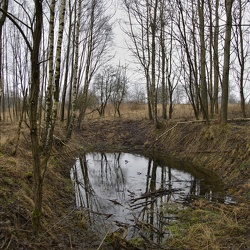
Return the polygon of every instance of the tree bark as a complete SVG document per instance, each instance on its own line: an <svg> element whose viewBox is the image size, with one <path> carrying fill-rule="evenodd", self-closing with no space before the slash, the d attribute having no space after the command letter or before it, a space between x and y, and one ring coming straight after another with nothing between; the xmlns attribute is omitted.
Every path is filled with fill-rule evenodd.
<svg viewBox="0 0 250 250"><path fill-rule="evenodd" d="M82 1L80 0L78 0L78 10L75 9L75 15L76 15L77 10L78 11L77 16L78 17L75 16L75 19L76 24L75 30L76 28L75 35L74 45L75 49L74 62L73 74L72 95L72 102L70 119L68 128L67 129L67 134L66 139L68 140L70 139L72 135L73 129L75 123L76 113L76 106L77 94L78 74L78 69L79 49L79 34L81 19L82 5Z"/></svg>
<svg viewBox="0 0 250 250"><path fill-rule="evenodd" d="M29 102L30 110L30 133L32 145L33 166L34 182L34 202L35 206L33 212L32 219L35 231L39 229L41 224L42 206L42 186L41 165L39 139L37 121L37 112L39 96L40 84L40 69L39 60L40 46L42 34L43 16L42 0L34 0L35 6L35 26L33 34L33 46L31 52L31 75L30 98Z"/></svg>
<svg viewBox="0 0 250 250"><path fill-rule="evenodd" d="M2 32L3 26L5 22L6 18L6 14L2 12L2 15L0 19L0 121L2 121L2 114L3 108L2 104L3 100L2 95L3 97L3 85L2 68ZM1 2L1 6L6 13L8 9L8 0L4 0Z"/></svg>
<svg viewBox="0 0 250 250"><path fill-rule="evenodd" d="M207 91L206 72L206 48L205 43L204 24L204 0L198 0L199 17L200 33L200 67L201 67L200 71L200 75L201 97L201 106L203 118L204 120L208 120L208 108Z"/></svg>
<svg viewBox="0 0 250 250"><path fill-rule="evenodd" d="M224 61L223 70L222 89L221 110L221 124L227 124L228 109L228 105L229 85L229 81L230 61L230 46L231 40L232 20L232 10L233 0L225 0L226 14L226 30L224 48Z"/></svg>

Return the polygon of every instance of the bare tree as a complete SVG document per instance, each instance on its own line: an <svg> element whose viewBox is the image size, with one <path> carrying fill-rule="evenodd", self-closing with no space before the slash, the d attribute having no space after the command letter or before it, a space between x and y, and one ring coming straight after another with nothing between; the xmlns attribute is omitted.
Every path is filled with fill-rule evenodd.
<svg viewBox="0 0 250 250"><path fill-rule="evenodd" d="M74 29L74 41L73 39L74 47L74 55L73 60L74 58L72 78L73 82L71 86L72 86L72 105L70 102L71 108L71 112L72 113L68 112L68 118L67 135L67 139L70 139L72 135L73 130L76 116L76 106L77 96L78 80L79 60L79 35L81 22L82 8L82 1L78 0L78 5L75 4L75 13L74 20L75 24Z"/></svg>
<svg viewBox="0 0 250 250"><path fill-rule="evenodd" d="M205 28L204 11L204 7L205 3L204 0L197 0L198 4L199 20L199 25L200 45L200 65L201 69L200 70L200 88L201 90L200 101L203 117L203 119L207 120L209 119L208 112L208 101L207 97L208 93L207 89L206 72L206 54L205 35Z"/></svg>
<svg viewBox="0 0 250 250"><path fill-rule="evenodd" d="M248 1L244 1L240 0L236 2L236 6L235 10L233 14L234 22L234 29L233 27L234 38L232 42L237 61L239 66L235 65L234 69L236 82L239 88L240 96L240 100L242 115L245 119L246 115L246 108L245 91L245 87L247 80L247 74L249 74L249 67L247 72L247 61L249 57L249 40L247 40L247 35L249 32L249 28L248 28L244 30L243 24L244 14L247 10L247 7Z"/></svg>
<svg viewBox="0 0 250 250"><path fill-rule="evenodd" d="M126 67L119 65L118 64L114 77L115 77L112 88L112 100L115 110L115 116L117 112L118 114L118 116L121 117L120 108L121 104L125 97L127 93L128 77L127 79L126 71Z"/></svg>
<svg viewBox="0 0 250 250"><path fill-rule="evenodd" d="M86 51L83 52L86 54L86 60L84 70L84 84L83 89L82 102L78 119L78 126L80 126L83 119L85 115L88 102L88 93L90 84L93 76L100 67L102 65L106 64L112 57L113 55L107 56L107 52L111 53L110 49L112 42L112 26L110 23L111 16L105 14L104 10L103 1L92 0L89 6L87 6L87 13L89 13L89 17L86 35Z"/></svg>
<svg viewBox="0 0 250 250"><path fill-rule="evenodd" d="M30 135L32 146L33 165L34 185L34 209L32 218L35 231L40 228L40 221L42 214L42 205L43 183L51 150L53 135L55 113L51 112L56 110L57 103L59 99L59 90L58 81L60 69L60 56L61 52L60 49L64 23L65 0L61 0L61 10L59 16L60 25L59 26L59 32L57 44L55 76L54 77L54 102L55 108L50 108L45 111L50 113L44 116L51 120L45 124L44 130L48 132L49 135L46 140L40 140L41 136L39 126L40 128L39 119L39 96L41 93L40 89L41 85L40 79L41 79L40 69L41 65L40 61L42 36L43 32L43 4L41 0L35 0L27 6L17 3L17 7L25 13L28 22L26 23L10 13L6 13L6 15L15 26L22 36L30 53L30 64L31 68L30 75L29 102L29 107ZM26 35L24 31L25 27L31 34ZM28 13L25 8L26 6L29 11ZM2 13L5 10L1 9ZM51 19L53 23L53 18L51 18ZM25 91L25 95L26 97L26 89Z"/></svg>
<svg viewBox="0 0 250 250"><path fill-rule="evenodd" d="M195 34L197 33L196 26L196 22L197 18L196 11L192 1L191 10L191 20L192 26L188 27L186 25L186 20L189 15L186 14L187 12L183 5L183 2L177 0L176 4L177 4L178 13L177 20L176 20L179 33L179 37L176 33L176 37L178 37L178 41L181 47L181 59L180 59L182 66L184 75L183 76L185 84L184 85L187 94L194 111L195 118L199 120L200 108L200 89L198 75L199 74L198 70L197 55L198 54L197 49L197 39ZM191 32L190 37L188 32ZM185 62L186 62L187 60L187 66Z"/></svg>
<svg viewBox="0 0 250 250"><path fill-rule="evenodd" d="M159 29L158 21L159 7L159 0L148 0L144 3L140 3L137 1L132 1L124 0L123 2L129 19L128 30L126 31L127 35L131 38L134 47L130 47L131 50L136 59L140 64L144 71L148 100L148 106L149 118L153 120L156 127L159 125L158 118L157 103L158 105L157 96L158 88L157 79L158 79L156 67L157 63L158 50L159 42L157 38Z"/></svg>
<svg viewBox="0 0 250 250"><path fill-rule="evenodd" d="M2 38L3 26L5 22L6 18L6 13L8 10L8 0L5 0L1 1L1 6L0 6L3 11L1 12L0 23L0 122L2 119L2 104L3 86L2 69L2 46Z"/></svg>
<svg viewBox="0 0 250 250"><path fill-rule="evenodd" d="M42 1L38 0L34 0L35 13L34 17L35 23L34 22L33 41L33 46L26 44L30 47L31 59L31 74L30 97L29 101L30 111L30 133L32 145L33 166L34 184L34 203L35 205L32 218L35 229L37 231L40 227L42 211L42 186L43 184L42 169L40 153L40 146L39 141L38 126L37 122L38 118L37 115L39 95L40 85L40 67L39 63L40 45L42 36L43 16L43 10Z"/></svg>
<svg viewBox="0 0 250 250"><path fill-rule="evenodd" d="M221 121L222 125L227 123L228 109L228 105L229 85L229 81L230 61L231 48L230 46L231 42L232 24L232 8L234 0L225 0L226 16L226 30L225 34L224 53L223 76L222 83L222 89L221 110Z"/></svg>
<svg viewBox="0 0 250 250"><path fill-rule="evenodd" d="M68 32L66 53L65 63L64 78L62 90L61 110L61 121L64 121L65 117L65 116L66 96L68 87L68 79L70 75L69 71L70 67L70 56L72 41L71 37L72 31L72 24L73 12L74 8L71 5L71 1L68 1L68 20ZM69 96L71 97L71 93Z"/></svg>
<svg viewBox="0 0 250 250"><path fill-rule="evenodd" d="M107 104L111 97L113 87L115 74L115 70L112 66L108 66L103 69L102 73L97 74L97 75L95 78L93 85L94 92L98 99L98 107L96 108L100 116L104 116Z"/></svg>

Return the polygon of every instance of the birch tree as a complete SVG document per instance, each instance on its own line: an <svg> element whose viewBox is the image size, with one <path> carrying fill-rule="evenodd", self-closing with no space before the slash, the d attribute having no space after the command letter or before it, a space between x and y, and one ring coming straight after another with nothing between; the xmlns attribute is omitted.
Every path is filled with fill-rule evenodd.
<svg viewBox="0 0 250 250"><path fill-rule="evenodd" d="M45 117L49 117L50 122L46 122L44 130L48 132L49 136L45 140L41 140L39 117L39 95L42 94L40 90L41 86L40 78L41 79L40 69L41 65L40 61L41 53L41 46L43 30L43 1L39 0L34 0L33 3L25 3L29 6L18 4L17 8L19 7L27 17L27 24L10 13L6 13L6 15L15 26L22 36L30 53L30 65L31 69L30 74L29 103L29 109L30 135L32 147L33 166L34 184L34 208L32 217L34 228L36 231L40 229L42 211L43 184L51 150L55 117L51 112L57 110L57 103L59 99L59 89L58 80L60 76L60 66L61 42L63 31L64 21L65 1L61 0L61 8L59 16L60 25L59 26L59 32L57 44L55 76L50 78L55 80L53 84L54 88L54 108L47 108L46 111ZM25 27L31 34L26 35L24 31ZM54 22L53 12L50 22ZM49 71L54 71L52 66ZM54 2L52 0L52 11ZM53 40L50 36L50 42ZM52 62L52 53L50 59ZM25 6L29 10L27 12ZM5 11L2 8L1 11Z"/></svg>
<svg viewBox="0 0 250 250"><path fill-rule="evenodd" d="M54 49L54 34L51 29L53 29L54 17L54 13L55 4L54 0L53 0L50 8L52 16L50 22L50 47L49 68L49 81L47 91L47 97L46 101L47 106L46 110L47 114L45 139L44 152L49 158L53 140L54 129L57 117L59 100L60 87L59 82L60 84L60 79L61 73L60 75L61 65L61 52L62 44L64 29L64 24L66 5L66 0L61 0L60 5L59 19L58 36L56 51L55 63L53 59ZM53 69L53 65L55 65L55 69Z"/></svg>
<svg viewBox="0 0 250 250"><path fill-rule="evenodd" d="M71 112L68 116L69 120L68 118L67 136L66 137L68 141L71 138L75 122L76 116L76 108L77 94L78 76L79 50L79 35L81 22L82 6L82 1L78 0L78 4L75 4L75 13L74 20L75 24L74 31L74 41L73 39L74 45L74 51L75 49L74 55L74 59L72 79L73 80L72 87L72 97Z"/></svg>

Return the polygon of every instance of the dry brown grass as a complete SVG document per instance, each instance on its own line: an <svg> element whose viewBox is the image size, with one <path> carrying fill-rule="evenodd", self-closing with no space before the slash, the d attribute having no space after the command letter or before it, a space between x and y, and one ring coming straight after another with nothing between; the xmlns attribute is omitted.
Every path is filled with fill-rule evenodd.
<svg viewBox="0 0 250 250"><path fill-rule="evenodd" d="M17 137L18 125L5 122L0 124L0 228L0 249L23 249L27 250L44 249L71 249L73 245L81 245L83 249L93 249L90 242L97 242L93 233L85 231L77 226L77 219L73 217L75 209L74 204L75 201L73 187L69 176L71 167L75 161L74 156L81 145L79 145L79 138L72 138L72 142L66 147L62 147L54 148L48 166L43 187L43 213L41 234L34 236L31 217L34 208L33 193L33 164L28 127L24 123L22 129L18 149L14 155L17 143ZM56 134L59 138L63 138L63 125L56 128Z"/></svg>
<svg viewBox="0 0 250 250"><path fill-rule="evenodd" d="M231 206L210 202L206 200L199 200L193 203L191 208L180 210L178 214L179 220L172 223L168 229L169 229L171 237L167 240L166 244L172 249L236 249L234 245L236 242L240 249L246 249L250 242L246 242L245 238L241 236L246 233L247 229L245 226L242 226L241 221L248 213L247 207L241 207Z"/></svg>
<svg viewBox="0 0 250 250"><path fill-rule="evenodd" d="M123 103L120 110L121 112L121 118L124 119L147 119L148 115L147 104L131 103ZM191 105L189 104L175 104L173 108L173 117L171 117L175 120L191 120L195 119L194 113ZM229 104L228 111L228 118L231 119L241 118L242 117L240 105L238 104ZM110 103L106 109L105 116L100 119L104 119L111 119L118 118L118 114L115 115L115 112L113 107ZM99 119L101 118L100 117L97 111L87 114L86 119L88 120ZM162 109L160 103L158 106L158 116L161 117L162 113ZM250 105L247 105L247 111L248 117L250 114ZM88 110L87 113L92 111Z"/></svg>
<svg viewBox="0 0 250 250"><path fill-rule="evenodd" d="M132 120L141 119L147 119L148 115L147 104L133 103L125 103L121 105L121 118L124 119L134 119ZM176 119L194 119L193 111L191 105L181 104L176 104L178 105L174 105L173 118ZM111 119L118 118L118 114L115 114L115 110L111 104L107 106L104 117L100 117L97 111L91 113L91 110L86 111L90 113L86 116L86 120L101 119L99 118L106 119ZM158 116L161 117L162 113L162 109L160 103L158 106Z"/></svg>
<svg viewBox="0 0 250 250"><path fill-rule="evenodd" d="M31 224L30 218L33 209L32 190L32 159L28 128L24 126L22 130L20 144L16 156L13 155L17 140L16 136L17 130L17 124L6 123L0 125L0 222L0 231L5 233L4 240L7 239L5 247L11 242L12 249L18 249L19 245L27 249L39 249L40 245L32 245ZM195 204L195 209L187 210L188 215L182 211L179 215L193 220L171 226L172 233L175 237L170 239L168 244L172 244L173 249L188 249L222 249L227 245L226 241L232 242L238 246L246 246L250 242L244 242L243 236L245 231L243 220L249 218L249 212L244 205L235 207L217 206L203 202ZM68 209L74 201L72 190L72 186L68 177L70 165L64 170L61 163L64 154L65 159L73 158L75 149L80 147L77 135L71 142L71 148L66 147L63 152L61 147L60 152L54 151L50 161L44 188L44 213L43 228L45 232L41 240L46 240L47 237L56 241L58 234L62 235L59 241L66 236L63 232L71 222L67 221L63 226L56 223L67 214ZM199 151L205 152L211 150L210 154L202 156L207 161L211 160L211 152L222 150L227 146L232 154L239 163L248 157L249 149L246 155L242 155L240 150L246 137L245 129L241 131L241 127L232 127L232 131L228 129L219 127L205 128L199 133L197 127L186 125L173 131L163 138L160 147L163 151L166 138L170 138L178 149L178 155L181 150L190 155ZM143 129L145 134L141 134L144 140L145 135L157 133L149 127L147 121L139 125L131 136L133 123L127 123L122 135L120 129L124 120L139 120L147 118L147 106L139 104L124 104L121 108L122 120L117 123L120 127L116 129L112 128L113 122L105 123L102 132L99 122L99 116L96 112L86 116L90 120L97 120L96 125L101 138L97 137L97 130L92 130L93 138L89 138L92 142L99 139L102 143L113 138L115 144L120 135L120 142L128 141ZM181 119L190 120L194 119L191 105L175 105L173 118L177 120ZM224 168L230 166L231 162L230 156L225 160L219 155L218 164ZM109 106L104 119L109 121L115 119L113 107ZM235 179L240 180L241 172L232 173L227 169L218 169L227 173ZM231 114L239 116L239 106L232 105L230 109ZM64 131L61 123L56 130L56 135L60 137ZM242 167L241 171L249 169L249 161L246 165L236 164ZM245 190L249 190L249 182L243 182ZM83 137L86 142L90 129L86 129L87 136ZM183 136L189 133L191 135L189 139ZM139 139L139 146L143 145L143 140ZM152 134L151 140L155 139ZM234 148L237 143L237 149Z"/></svg>

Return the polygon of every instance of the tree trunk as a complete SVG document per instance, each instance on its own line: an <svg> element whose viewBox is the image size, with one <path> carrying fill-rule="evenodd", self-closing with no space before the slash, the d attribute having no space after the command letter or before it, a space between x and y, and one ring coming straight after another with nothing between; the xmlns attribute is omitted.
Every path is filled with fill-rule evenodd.
<svg viewBox="0 0 250 250"><path fill-rule="evenodd" d="M166 82L166 76L165 78L166 70L166 60L165 41L165 29L164 10L164 3L161 3L160 20L161 29L160 30L160 37L161 55L161 84L162 110L162 117L163 119L167 119L167 109L166 111L167 103ZM168 72L167 73L168 75Z"/></svg>
<svg viewBox="0 0 250 250"><path fill-rule="evenodd" d="M68 140L71 138L75 121L76 115L76 105L77 95L78 73L78 69L79 49L79 34L81 17L81 13L82 1L80 0L78 0L78 13L77 17L75 16L76 28L75 26L76 31L75 42L74 44L75 48L75 52L74 59L75 57L74 64L73 73L72 96L72 102L70 119L69 124L67 131L67 134L66 139ZM75 10L75 14L76 16L76 8Z"/></svg>
<svg viewBox="0 0 250 250"><path fill-rule="evenodd" d="M3 85L2 68L2 31L4 23L5 23L6 17L5 13L2 13L2 17L0 19L0 121L2 121L2 115L3 107L2 109L3 97ZM6 13L8 9L8 0L4 0L2 1L1 2L1 6Z"/></svg>
<svg viewBox="0 0 250 250"><path fill-rule="evenodd" d="M37 112L39 96L40 84L40 67L39 60L40 44L42 35L43 15L42 0L34 0L35 6L35 26L33 36L33 47L31 51L31 76L30 99L29 103L30 109L30 133L32 145L33 166L34 182L34 201L35 205L32 217L33 224L35 230L38 230L40 227L42 211L42 188L41 165L40 154L39 139L37 123Z"/></svg>
<svg viewBox="0 0 250 250"><path fill-rule="evenodd" d="M66 63L65 74L63 88L62 94L61 111L61 121L63 122L65 118L65 112L66 98L67 88L69 72L69 59L71 43L71 39L72 25L72 14L71 5L71 1L69 1L69 12L70 10L69 17L68 34L67 48L66 57Z"/></svg>
<svg viewBox="0 0 250 250"><path fill-rule="evenodd" d="M45 125L45 129L43 137L43 145L45 146L44 151L46 152L48 149L49 134L51 130L51 115L53 102L52 93L53 84L54 72L54 35L55 15L55 8L56 0L52 0L50 6L50 11L49 32L49 53L48 60L49 68L48 70L49 74L47 87L45 101L46 99L46 110Z"/></svg>
<svg viewBox="0 0 250 250"><path fill-rule="evenodd" d="M240 98L241 110L243 118L246 118L246 107L244 89L244 81L245 65L246 59L244 53L244 42L242 26L242 21L243 17L242 10L242 0L239 0L238 6L239 10L239 22L237 27L236 25L236 30L238 30L238 34L235 34L239 36L239 41L237 45L237 55L240 68L239 86L240 90Z"/></svg>
<svg viewBox="0 0 250 250"><path fill-rule="evenodd" d="M225 124L227 123L228 109L228 105L229 85L229 80L230 60L230 47L231 39L232 19L232 8L233 0L225 0L226 14L226 32L225 36L224 53L223 77L222 82L222 89L221 110L221 124Z"/></svg>
<svg viewBox="0 0 250 250"><path fill-rule="evenodd" d="M151 77L152 87L151 85L152 91L152 101L153 119L155 127L158 127L159 123L158 121L157 102L157 93L156 74L156 41L157 21L157 16L158 0L156 0L153 9L153 20L150 24L151 28L151 37L152 35L151 42L152 47L151 58L152 58L151 67L152 72L151 73Z"/></svg>
<svg viewBox="0 0 250 250"><path fill-rule="evenodd" d="M200 78L201 84L200 82L201 90L201 106L203 117L203 119L208 120L208 107L207 92L206 73L206 50L204 32L204 0L198 0L199 17L200 33L200 68L201 66L200 73Z"/></svg>
<svg viewBox="0 0 250 250"><path fill-rule="evenodd" d="M219 87L219 60L218 49L219 31L219 16L218 12L219 8L219 0L216 0L215 13L215 20L214 39L214 46L213 44L214 49L214 53L213 57L214 61L214 94L213 94L215 110L215 114L219 115L219 103L218 99Z"/></svg>

